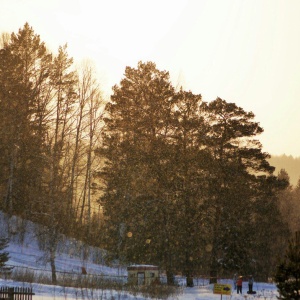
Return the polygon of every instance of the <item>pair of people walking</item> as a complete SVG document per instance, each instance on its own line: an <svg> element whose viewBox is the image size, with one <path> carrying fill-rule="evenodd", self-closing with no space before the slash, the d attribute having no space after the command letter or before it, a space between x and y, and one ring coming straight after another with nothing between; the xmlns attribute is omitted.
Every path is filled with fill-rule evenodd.
<svg viewBox="0 0 300 300"><path fill-rule="evenodd" d="M239 293L242 294L242 290L243 278L242 276L237 277L237 276L235 273L234 276L233 281L234 285L234 289L237 290L238 295ZM254 280L252 275L250 275L248 281L248 289L249 289L247 293L250 294L256 293L253 290L253 286Z"/></svg>

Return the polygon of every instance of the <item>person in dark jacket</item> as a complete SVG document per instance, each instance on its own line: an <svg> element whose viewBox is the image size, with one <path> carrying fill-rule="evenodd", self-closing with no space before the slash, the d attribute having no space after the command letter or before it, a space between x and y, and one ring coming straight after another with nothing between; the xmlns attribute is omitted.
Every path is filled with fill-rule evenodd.
<svg viewBox="0 0 300 300"><path fill-rule="evenodd" d="M242 276L238 276L240 277L237 279L237 291L238 295L240 292L242 295L242 286L243 280Z"/></svg>
<svg viewBox="0 0 300 300"><path fill-rule="evenodd" d="M250 275L248 281L249 294L252 294L253 292L253 286L254 280L252 275Z"/></svg>

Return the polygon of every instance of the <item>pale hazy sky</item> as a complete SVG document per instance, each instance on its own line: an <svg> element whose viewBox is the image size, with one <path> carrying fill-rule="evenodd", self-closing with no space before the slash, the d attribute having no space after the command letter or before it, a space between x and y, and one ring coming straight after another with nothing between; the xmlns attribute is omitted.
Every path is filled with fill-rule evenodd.
<svg viewBox="0 0 300 300"><path fill-rule="evenodd" d="M236 104L248 111L253 111L265 131L259 138L263 145L263 150L275 155L285 154L300 157L300 0L104 0L0 0L0 32L16 32L27 22L54 53L59 45L68 44L68 53L78 62L86 58L93 61L100 75L104 90L109 94L113 85L120 82L126 66L136 67L139 60L155 62L159 69L169 71L175 86L179 77L185 89L202 94L204 100L209 101L219 97Z"/></svg>

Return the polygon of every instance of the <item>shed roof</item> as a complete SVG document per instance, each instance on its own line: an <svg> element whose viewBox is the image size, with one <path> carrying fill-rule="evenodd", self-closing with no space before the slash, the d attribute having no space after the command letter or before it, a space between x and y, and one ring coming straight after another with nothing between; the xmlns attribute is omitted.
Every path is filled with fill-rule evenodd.
<svg viewBox="0 0 300 300"><path fill-rule="evenodd" d="M139 264L135 265L131 265L127 267L127 270L130 271L136 270L140 271L151 270L159 270L159 267L158 266L150 265Z"/></svg>

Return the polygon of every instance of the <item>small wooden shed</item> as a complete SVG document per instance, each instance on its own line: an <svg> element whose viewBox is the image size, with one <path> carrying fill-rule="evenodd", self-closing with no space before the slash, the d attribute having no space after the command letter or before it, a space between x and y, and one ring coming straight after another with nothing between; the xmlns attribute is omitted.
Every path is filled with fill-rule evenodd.
<svg viewBox="0 0 300 300"><path fill-rule="evenodd" d="M128 275L128 283L140 285L160 284L159 274L159 270L158 266L150 265L132 265L127 267Z"/></svg>

